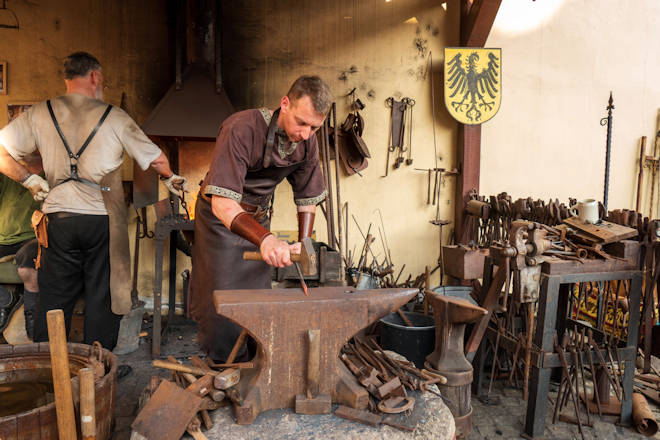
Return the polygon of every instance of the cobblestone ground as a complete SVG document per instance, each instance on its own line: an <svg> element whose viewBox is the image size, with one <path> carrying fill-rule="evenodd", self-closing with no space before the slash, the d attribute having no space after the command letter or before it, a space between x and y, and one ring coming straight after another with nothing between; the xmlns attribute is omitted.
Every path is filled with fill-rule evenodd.
<svg viewBox="0 0 660 440"><path fill-rule="evenodd" d="M526 404L521 398L522 392L518 389L503 386L499 383L494 383L491 395L491 401L488 405L478 398L472 396L473 414L473 432L469 435L468 440L479 440L524 439L520 435L523 431L525 418ZM618 416L605 416L601 418L596 414L591 416L594 423L594 428L584 427L585 439L643 439L648 438L640 434L632 427L626 427L618 426ZM578 426L559 421L553 425L552 420L553 406L549 404L546 416L546 425L543 438L548 439L566 440L581 439ZM652 402L648 402L650 407L656 416L656 420L660 420L660 408ZM563 408L564 413L569 414L572 409L572 405ZM551 391L550 396L554 402L556 393ZM660 439L660 432L651 438ZM581 415L584 419L584 411Z"/></svg>

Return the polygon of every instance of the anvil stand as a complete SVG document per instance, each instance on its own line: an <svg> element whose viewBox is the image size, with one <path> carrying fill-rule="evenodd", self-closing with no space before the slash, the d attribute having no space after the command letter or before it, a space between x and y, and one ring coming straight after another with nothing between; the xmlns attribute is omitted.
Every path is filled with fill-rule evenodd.
<svg viewBox="0 0 660 440"><path fill-rule="evenodd" d="M172 203L171 197L154 204L157 217L157 221L154 228L155 252L155 263L153 287L154 305L152 351L152 357L156 358L160 356L161 337L164 333L168 324L172 323L174 318L176 299L176 242L179 231L194 231L194 222L178 212L179 201ZM169 283L168 316L166 327L161 330L162 322L161 310L162 304L162 270L165 239L170 236L169 259ZM184 304L187 302L184 297Z"/></svg>
<svg viewBox="0 0 660 440"><path fill-rule="evenodd" d="M394 312L417 294L417 289L398 289L358 290L345 287L309 288L309 296L305 297L300 289L246 290L213 291L215 311L245 329L257 343L257 354L253 360L255 368L242 370L241 381L236 386L240 399L235 405L235 416L238 424L250 424L254 422L258 414L269 409L293 408L296 395L306 393L307 337L309 330L320 330L320 370L318 393L332 396L332 402L354 407L366 408L368 395L364 388L355 386L356 381L338 357L341 347L359 331L382 317Z"/></svg>
<svg viewBox="0 0 660 440"><path fill-rule="evenodd" d="M473 377L473 367L464 355L464 332L467 323L473 323L479 320L488 313L486 309L472 304L465 299L447 296L434 292L429 292L427 298L433 310L435 326L435 350L426 357L425 368L442 375L447 379L447 384L437 384L442 395L447 397L449 401L448 405L454 417L457 432L457 436L467 437L472 430L471 388Z"/></svg>

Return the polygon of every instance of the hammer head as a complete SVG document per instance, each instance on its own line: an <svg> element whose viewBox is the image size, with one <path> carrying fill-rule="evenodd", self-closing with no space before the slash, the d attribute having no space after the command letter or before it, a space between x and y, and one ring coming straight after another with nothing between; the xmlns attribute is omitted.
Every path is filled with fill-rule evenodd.
<svg viewBox="0 0 660 440"><path fill-rule="evenodd" d="M314 250L313 242L311 238L308 237L301 240L301 248L300 261L299 261L303 275L308 276L312 276L317 274L317 256Z"/></svg>

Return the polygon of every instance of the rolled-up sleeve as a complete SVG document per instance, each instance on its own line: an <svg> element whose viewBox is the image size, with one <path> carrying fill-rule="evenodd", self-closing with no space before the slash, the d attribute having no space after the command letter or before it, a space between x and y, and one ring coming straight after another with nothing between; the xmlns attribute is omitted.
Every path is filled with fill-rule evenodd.
<svg viewBox="0 0 660 440"><path fill-rule="evenodd" d="M312 136L307 143L308 149L305 162L291 174L287 178L293 189L294 203L299 206L317 205L326 198L325 180L320 167L318 145L316 136Z"/></svg>
<svg viewBox="0 0 660 440"><path fill-rule="evenodd" d="M32 112L27 110L3 128L0 131L0 145L4 146L7 151L14 159L18 161L22 159L27 155L33 152L37 149L35 137L31 124L31 118Z"/></svg>
<svg viewBox="0 0 660 440"><path fill-rule="evenodd" d="M243 187L248 168L250 154L249 147L253 144L254 131L246 124L230 124L222 128L216 140L216 145L214 149L212 160L206 180L206 185L203 190L204 194L208 196L216 195L229 198L238 202L242 200Z"/></svg>

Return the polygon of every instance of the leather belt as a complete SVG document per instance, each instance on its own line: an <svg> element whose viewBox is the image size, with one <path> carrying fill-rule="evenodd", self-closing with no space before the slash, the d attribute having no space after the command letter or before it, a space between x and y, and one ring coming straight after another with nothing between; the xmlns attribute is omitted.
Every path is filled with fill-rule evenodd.
<svg viewBox="0 0 660 440"><path fill-rule="evenodd" d="M54 212L56 213L51 213L47 214L48 218L51 219L60 219L79 216L88 215L86 214L81 213L65 212Z"/></svg>

